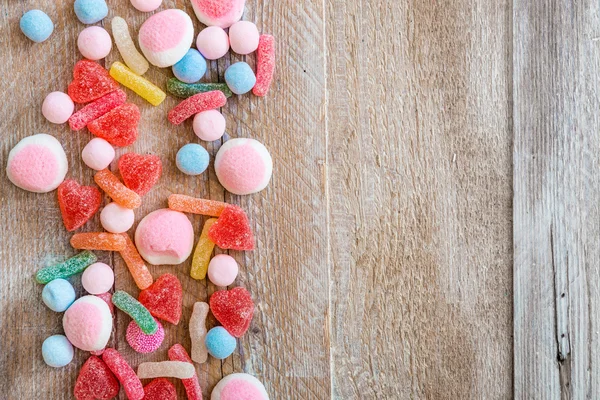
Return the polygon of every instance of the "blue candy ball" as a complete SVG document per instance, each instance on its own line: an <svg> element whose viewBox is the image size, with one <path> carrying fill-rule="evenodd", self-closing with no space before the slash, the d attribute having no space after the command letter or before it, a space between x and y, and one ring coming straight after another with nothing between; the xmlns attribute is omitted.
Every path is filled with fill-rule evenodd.
<svg viewBox="0 0 600 400"><path fill-rule="evenodd" d="M66 311L71 304L75 301L76 295L73 287L67 280L61 279L55 279L44 286L42 293L42 301L52 310L58 312Z"/></svg>
<svg viewBox="0 0 600 400"><path fill-rule="evenodd" d="M191 175L198 175L202 173L207 169L209 162L209 153L199 144L190 143L182 147L178 152L176 156L176 165L184 174Z"/></svg>
<svg viewBox="0 0 600 400"><path fill-rule="evenodd" d="M233 353L236 347L236 339L225 329L219 326L211 329L207 334L205 338L205 343L208 351L215 359L225 359Z"/></svg>
<svg viewBox="0 0 600 400"><path fill-rule="evenodd" d="M199 81L205 74L207 67L206 61L199 51L195 49L189 49L185 56L178 62L172 66L172 71L176 78L185 83L194 83Z"/></svg>
<svg viewBox="0 0 600 400"><path fill-rule="evenodd" d="M246 62L239 62L230 66L225 73L225 81L233 93L240 95L249 92L256 85L256 77L251 67Z"/></svg>
<svg viewBox="0 0 600 400"><path fill-rule="evenodd" d="M45 339L42 345L42 355L46 364L52 367L61 367L65 366L71 362L74 354L74 350L72 345L64 335L54 335Z"/></svg>
<svg viewBox="0 0 600 400"><path fill-rule="evenodd" d="M77 17L82 23L87 24L93 24L100 21L106 17L108 13L108 8L105 0L76 0L74 3L74 7L75 13Z"/></svg>
<svg viewBox="0 0 600 400"><path fill-rule="evenodd" d="M20 20L20 27L25 36L31 40L38 43L45 41L52 34L54 27L53 23L46 13L40 10L30 10L23 15Z"/></svg>

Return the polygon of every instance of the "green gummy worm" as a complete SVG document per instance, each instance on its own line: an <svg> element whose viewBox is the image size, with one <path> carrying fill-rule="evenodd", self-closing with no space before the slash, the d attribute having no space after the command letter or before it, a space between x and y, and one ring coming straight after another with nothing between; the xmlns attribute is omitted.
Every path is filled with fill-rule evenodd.
<svg viewBox="0 0 600 400"><path fill-rule="evenodd" d="M156 321L147 309L142 304L129 294L123 291L115 291L112 297L112 303L118 308L130 316L145 334L150 335L154 334L158 329L158 325Z"/></svg>
<svg viewBox="0 0 600 400"><path fill-rule="evenodd" d="M226 83L200 83L190 84L184 83L175 78L170 78L167 82L167 91L176 97L185 99L199 93L202 93L217 90L221 90L228 99L233 94Z"/></svg>
<svg viewBox="0 0 600 400"><path fill-rule="evenodd" d="M41 284L46 284L53 280L61 278L66 278L84 271L88 266L96 262L97 258L95 254L86 250L67 260L62 263L43 268L36 273L35 278L36 281Z"/></svg>

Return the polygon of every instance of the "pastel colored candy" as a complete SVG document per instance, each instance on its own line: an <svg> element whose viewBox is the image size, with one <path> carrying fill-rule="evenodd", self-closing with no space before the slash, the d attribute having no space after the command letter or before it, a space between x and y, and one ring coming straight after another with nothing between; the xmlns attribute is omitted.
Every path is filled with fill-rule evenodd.
<svg viewBox="0 0 600 400"><path fill-rule="evenodd" d="M208 238L214 243L222 249L243 250L254 250L254 236L246 213L238 206L228 204L223 210L217 221L211 226L208 232Z"/></svg>
<svg viewBox="0 0 600 400"><path fill-rule="evenodd" d="M177 400L177 392L175 386L165 378L156 378L144 387L145 397L144 395L144 400Z"/></svg>
<svg viewBox="0 0 600 400"><path fill-rule="evenodd" d="M229 38L231 49L238 54L245 55L249 54L255 51L258 47L260 34L255 24L249 21L238 21L229 28Z"/></svg>
<svg viewBox="0 0 600 400"><path fill-rule="evenodd" d="M90 265L97 261L97 257L90 251L84 251L61 263L53 265L43 268L36 273L35 280L41 284L46 284L56 279L63 278L67 278L71 276L82 272Z"/></svg>
<svg viewBox="0 0 600 400"><path fill-rule="evenodd" d="M171 265L176 265L182 263L190 256L193 246L194 235L192 226L188 218L182 213L167 209L160 209L149 214L140 221L135 233L135 242L139 252L143 258L151 264L160 265L164 264Z"/></svg>
<svg viewBox="0 0 600 400"><path fill-rule="evenodd" d="M225 73L225 80L232 92L239 95L247 93L252 90L252 89L256 83L256 77L251 67L246 62L238 62L228 67Z"/></svg>
<svg viewBox="0 0 600 400"><path fill-rule="evenodd" d="M91 60L99 60L106 57L110 53L112 46L112 40L109 34L104 28L97 26L91 26L81 31L78 37L77 44L79 50L84 57Z"/></svg>
<svg viewBox="0 0 600 400"><path fill-rule="evenodd" d="M50 122L56 124L62 124L68 121L74 110L74 104L70 97L65 93L59 91L55 91L48 94L44 100L42 107L42 115Z"/></svg>
<svg viewBox="0 0 600 400"><path fill-rule="evenodd" d="M194 365L188 362L176 361L163 361L161 362L147 362L139 364L137 372L137 376L141 379L164 377L171 377L181 379L188 379L194 376L196 372Z"/></svg>
<svg viewBox="0 0 600 400"><path fill-rule="evenodd" d="M206 362L208 353L205 339L207 334L206 321L209 311L209 307L208 303L202 302L196 302L194 305L192 314L189 323L189 329L192 346L192 359L199 364Z"/></svg>
<svg viewBox="0 0 600 400"><path fill-rule="evenodd" d="M231 374L220 380L214 388L211 395L211 400L231 400L235 399L260 400L268 400L269 398L264 385L257 379L251 375L243 373L234 373L236 374Z"/></svg>
<svg viewBox="0 0 600 400"><path fill-rule="evenodd" d="M73 81L69 84L67 93L75 103L86 103L97 99L120 88L117 83L110 75L107 70L94 61L84 59L77 62L74 68L73 75Z"/></svg>
<svg viewBox="0 0 600 400"><path fill-rule="evenodd" d="M40 10L30 10L23 15L20 20L20 28L24 35L34 42L39 43L48 39L54 30L54 25L53 23L47 14Z"/></svg>
<svg viewBox="0 0 600 400"><path fill-rule="evenodd" d="M253 89L253 94L261 97L266 95L269 91L274 74L276 60L275 59L275 41L273 36L269 35L261 35L256 57L256 83Z"/></svg>
<svg viewBox="0 0 600 400"><path fill-rule="evenodd" d="M233 257L225 254L218 254L210 262L208 268L208 276L210 281L217 286L225 287L231 285L235 280L239 271L239 266Z"/></svg>
<svg viewBox="0 0 600 400"><path fill-rule="evenodd" d="M194 83L200 80L206 72L207 66L206 61L197 49L189 49L185 56L172 67L172 71L176 78L185 83Z"/></svg>
<svg viewBox="0 0 600 400"><path fill-rule="evenodd" d="M108 13L108 8L105 0L76 0L74 3L74 7L75 13L77 17L82 23L87 24L93 24L100 21L106 17Z"/></svg>
<svg viewBox="0 0 600 400"><path fill-rule="evenodd" d="M111 399L117 396L119 392L119 383L107 365L99 358L93 354L83 365L79 373L74 389L74 395L77 400L91 400L95 399L102 400L106 400Z"/></svg>
<svg viewBox="0 0 600 400"><path fill-rule="evenodd" d="M152 335L158 331L158 326L157 322L143 305L128 293L120 290L113 293L111 301L116 307L130 316L145 334Z"/></svg>
<svg viewBox="0 0 600 400"><path fill-rule="evenodd" d="M156 10L162 4L162 0L130 0L133 7L142 12L150 12Z"/></svg>
<svg viewBox="0 0 600 400"><path fill-rule="evenodd" d="M185 388L188 400L202 400L202 390L200 386L197 374L193 374L195 375L190 378L182 379L182 382ZM170 360L175 361L181 361L185 362L192 363L192 360L186 351L184 347L180 344L174 344L168 351L168 356Z"/></svg>
<svg viewBox="0 0 600 400"><path fill-rule="evenodd" d="M82 151L82 160L87 166L97 171L107 168L113 160L115 156L115 151L112 145L102 138L94 138L87 144Z"/></svg>
<svg viewBox="0 0 600 400"><path fill-rule="evenodd" d="M220 139L225 132L226 125L226 121L223 115L217 110L208 110L196 114L193 120L193 129L195 134L201 139L207 141L214 141Z"/></svg>
<svg viewBox="0 0 600 400"><path fill-rule="evenodd" d="M147 194L158 182L162 173L162 163L159 156L150 154L144 155L133 153L126 153L120 157L118 164L119 170L126 186L141 196Z"/></svg>
<svg viewBox="0 0 600 400"><path fill-rule="evenodd" d="M207 168L209 164L209 154L201 145L194 143L185 144L177 153L176 158L176 164L179 170L185 174L195 176L203 173Z"/></svg>
<svg viewBox="0 0 600 400"><path fill-rule="evenodd" d="M226 83L203 83L187 84L180 81L176 78L170 78L167 82L167 91L174 96L180 98L185 99L199 93L203 93L218 90L222 92L227 98L232 96L232 93Z"/></svg>
<svg viewBox="0 0 600 400"><path fill-rule="evenodd" d="M193 42L193 24L191 18L183 11L176 9L164 10L153 15L144 22L139 31L139 41L140 47L147 60L152 64L158 67L168 67L174 65L184 57Z"/></svg>
<svg viewBox="0 0 600 400"><path fill-rule="evenodd" d="M114 283L114 273L111 267L104 263L98 262L100 263L95 263L90 266L83 272L81 280L83 288L90 294L98 295L109 291L112 287Z"/></svg>
<svg viewBox="0 0 600 400"><path fill-rule="evenodd" d="M236 347L236 339L225 329L219 326L211 329L206 335L205 342L208 353L213 357L217 359L224 359L230 356L234 351Z"/></svg>
<svg viewBox="0 0 600 400"><path fill-rule="evenodd" d="M223 29L217 26L210 26L199 32L196 41L196 46L202 55L209 60L216 60L222 58L229 50L230 46L229 41L229 37Z"/></svg>
<svg viewBox="0 0 600 400"><path fill-rule="evenodd" d="M108 306L110 310L112 315L114 316L114 306L112 303L112 294L107 292L106 293L102 293L95 296L103 300Z"/></svg>
<svg viewBox="0 0 600 400"><path fill-rule="evenodd" d="M112 19L111 25L114 41L126 65L137 75L143 75L148 70L149 66L147 61L138 51L130 35L128 24L123 18L117 16ZM144 0L131 0L134 1L144 3ZM157 0L160 6L161 0ZM151 0L147 2L157 1L155 0Z"/></svg>
<svg viewBox="0 0 600 400"><path fill-rule="evenodd" d="M165 333L163 328L159 321L155 319L159 329L153 334L149 335L144 333L138 325L133 321L130 322L126 331L126 340L131 347L137 352L142 354L151 353L157 350L161 345L165 337Z"/></svg>
<svg viewBox="0 0 600 400"><path fill-rule="evenodd" d="M59 368L67 365L72 361L74 354L74 350L72 345L64 335L54 335L45 339L42 345L42 355L45 363L52 367Z"/></svg>
<svg viewBox="0 0 600 400"><path fill-rule="evenodd" d="M112 348L107 348L102 355L102 359L114 374L119 381L123 386L126 395L128 400L139 400L143 399L144 395L143 385L131 367L119 352Z"/></svg>
<svg viewBox="0 0 600 400"><path fill-rule="evenodd" d="M109 232L114 233L122 233L128 231L133 225L135 219L135 215L133 210L124 207L115 202L111 202L102 209L100 216L102 227Z"/></svg>
<svg viewBox="0 0 600 400"><path fill-rule="evenodd" d="M165 273L158 278L151 286L140 292L139 301L153 316L176 325L179 323L182 313L182 303L183 295L181 283L175 275Z"/></svg>
<svg viewBox="0 0 600 400"><path fill-rule="evenodd" d="M119 106L120 106L126 102L126 93L120 88L95 100L73 114L69 119L69 125L72 130L80 130L86 127L86 125L99 118Z"/></svg>
<svg viewBox="0 0 600 400"><path fill-rule="evenodd" d="M119 62L114 62L110 69L110 75L117 81L126 87L132 90L151 104L157 106L163 102L167 95L158 87L142 77L138 75L128 68L123 64Z"/></svg>
<svg viewBox="0 0 600 400"><path fill-rule="evenodd" d="M113 323L112 315L108 306L103 300L95 296L89 295L81 297L77 300L68 308L63 317L63 326L66 336L73 345L81 350L90 351L96 351L104 349L111 335Z"/></svg>
<svg viewBox="0 0 600 400"><path fill-rule="evenodd" d="M254 307L254 303L248 291L242 287L237 287L230 290L216 291L210 298L209 303L211 311L215 317L230 334L237 338L241 337L248 329L253 317Z"/></svg>
<svg viewBox="0 0 600 400"><path fill-rule="evenodd" d="M218 26L222 28L230 27L232 24L240 20L244 11L245 0L222 0L218 1L212 0L191 0L194 11L199 21L208 26Z"/></svg>
<svg viewBox="0 0 600 400"><path fill-rule="evenodd" d="M168 116L169 121L175 125L178 125L182 123L188 118L195 114L212 109L216 109L225 105L227 101L226 96L220 91L210 91L212 92L200 93L192 96L180 102L179 104L169 111Z"/></svg>
<svg viewBox="0 0 600 400"><path fill-rule="evenodd" d="M96 187L79 185L75 180L67 179L59 185L57 192L58 201L61 214L64 225L69 232L73 231L81 227L95 215L99 208L102 200L102 196L100 192Z"/></svg>
<svg viewBox="0 0 600 400"><path fill-rule="evenodd" d="M64 179L68 168L68 163L66 155L59 141L52 136L45 134L37 134L23 139L9 152L6 170L9 180L17 186L25 190L37 193L44 193L49 192L57 188Z"/></svg>
<svg viewBox="0 0 600 400"><path fill-rule="evenodd" d="M217 153L214 164L216 174L221 184L225 189L234 194L243 195L255 193L264 189L268 184L271 178L273 168L272 159L268 151L263 144L253 139L238 138L229 140L223 144Z"/></svg>
<svg viewBox="0 0 600 400"><path fill-rule="evenodd" d="M76 296L74 289L70 282L64 279L55 279L44 286L42 293L42 300L47 307L56 312L63 312L68 309L75 300Z"/></svg>

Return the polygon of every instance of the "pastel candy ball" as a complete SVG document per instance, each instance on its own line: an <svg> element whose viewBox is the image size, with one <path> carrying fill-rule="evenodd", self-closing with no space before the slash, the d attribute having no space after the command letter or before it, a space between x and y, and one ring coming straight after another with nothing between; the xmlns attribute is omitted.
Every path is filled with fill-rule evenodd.
<svg viewBox="0 0 600 400"><path fill-rule="evenodd" d="M187 259L191 253L194 239L193 228L189 220L186 215L180 212L167 209L160 209L149 214L140 221L135 233L135 243L140 254L143 258L151 264L158 265L166 264L169 265L176 265L181 263Z"/></svg>
<svg viewBox="0 0 600 400"><path fill-rule="evenodd" d="M246 62L239 62L228 67L225 73L225 80L232 92L239 95L247 93L253 88L256 83L256 77L251 67Z"/></svg>
<svg viewBox="0 0 600 400"><path fill-rule="evenodd" d="M155 318L154 318L158 326L158 330L152 335L148 335L142 332L141 328L137 325L135 321L131 321L128 326L126 332L126 339L128 343L136 352L144 354L147 353L151 353L157 350L161 345L164 339L165 335L164 329L161 323Z"/></svg>
<svg viewBox="0 0 600 400"><path fill-rule="evenodd" d="M47 95L42 105L42 115L50 122L56 124L62 124L68 121L74 110L74 104L70 97L65 93L56 91Z"/></svg>
<svg viewBox="0 0 600 400"><path fill-rule="evenodd" d="M112 40L109 34L104 28L97 26L93 26L84 29L78 36L77 44L79 50L84 57L91 60L99 60L105 57L110 53L112 46Z"/></svg>
<svg viewBox="0 0 600 400"><path fill-rule="evenodd" d="M102 170L108 167L115 157L115 151L112 145L104 139L100 138L94 138L86 145L82 151L82 161L89 167L98 171Z"/></svg>
<svg viewBox="0 0 600 400"><path fill-rule="evenodd" d="M131 0L131 5L132 3L133 7L142 12L150 12L156 10L162 4L162 0Z"/></svg>
<svg viewBox="0 0 600 400"><path fill-rule="evenodd" d="M111 313L109 308L105 301L96 296L88 295L80 298L73 303L65 313L63 317L63 326L67 339L76 347L85 351L97 351L105 348L111 334L113 322Z"/></svg>
<svg viewBox="0 0 600 400"><path fill-rule="evenodd" d="M205 74L207 67L206 61L197 49L189 49L184 57L171 68L176 78L185 83L194 83L199 81Z"/></svg>
<svg viewBox="0 0 600 400"><path fill-rule="evenodd" d="M7 169L7 175L10 181L17 186L25 190L38 193L44 193L49 192L57 188L64 179L68 169L68 162L64 151L59 141L52 136L45 134L37 134L23 139L10 151L8 156Z"/></svg>
<svg viewBox="0 0 600 400"><path fill-rule="evenodd" d="M114 283L114 273L111 267L104 263L99 262L91 265L84 271L81 278L83 287L88 293L96 295L97 294L102 294L109 291L112 287Z"/></svg>
<svg viewBox="0 0 600 400"><path fill-rule="evenodd" d="M47 14L40 10L30 10L23 15L20 20L20 27L25 36L31 40L38 43L42 42L49 38L53 31L54 27L53 23Z"/></svg>
<svg viewBox="0 0 600 400"><path fill-rule="evenodd" d="M231 49L238 54L246 55L255 51L258 47L260 35L258 29L254 23L247 21L238 21L229 28L229 37Z"/></svg>
<svg viewBox="0 0 600 400"><path fill-rule="evenodd" d="M211 400L237 400L241 399L250 400L268 400L269 398L264 385L257 379L251 375L243 373L235 373L227 376L217 383L211 395Z"/></svg>
<svg viewBox="0 0 600 400"><path fill-rule="evenodd" d="M139 33L139 41L140 47L147 60L152 64L158 67L168 67L174 65L185 56L193 41L193 24L191 18L183 11L176 9L169 9L155 14L146 20L141 27Z"/></svg>
<svg viewBox="0 0 600 400"><path fill-rule="evenodd" d="M191 143L183 146L178 152L176 158L176 164L180 171L188 175L198 175L202 173L207 169L209 162L209 154L201 145Z"/></svg>
<svg viewBox="0 0 600 400"><path fill-rule="evenodd" d="M199 21L208 26L218 26L225 29L241 19L244 10L245 0L221 0L217 1L213 0L191 0L194 11Z"/></svg>
<svg viewBox="0 0 600 400"><path fill-rule="evenodd" d="M223 115L217 110L208 110L196 114L193 120L193 129L196 135L201 139L207 141L212 141L220 139L225 132L226 125L226 121Z"/></svg>
<svg viewBox="0 0 600 400"><path fill-rule="evenodd" d="M215 358L220 359L224 359L230 356L235 351L236 345L236 339L223 327L219 326L211 329L207 334L205 338L205 342L208 352Z"/></svg>
<svg viewBox="0 0 600 400"><path fill-rule="evenodd" d="M67 365L72 361L74 354L74 350L72 345L64 335L54 335L45 339L42 345L42 355L46 364L52 367L59 368Z"/></svg>
<svg viewBox="0 0 600 400"><path fill-rule="evenodd" d="M100 216L101 224L106 231L113 233L123 233L129 230L133 225L135 218L134 211L122 206L115 202L111 202L102 209Z"/></svg>
<svg viewBox="0 0 600 400"><path fill-rule="evenodd" d="M217 286L225 287L231 285L235 280L239 271L239 266L233 257L225 254L219 254L212 258L208 267L208 276L210 281Z"/></svg>
<svg viewBox="0 0 600 400"><path fill-rule="evenodd" d="M234 194L242 195L255 193L264 189L269 183L272 173L272 159L267 149L259 142L253 139L238 138L229 140L222 145L215 158L215 171L221 184L225 189Z"/></svg>
<svg viewBox="0 0 600 400"><path fill-rule="evenodd" d="M63 312L68 309L75 300L76 296L74 289L70 282L64 279L55 279L45 285L42 291L42 300L47 307L56 312Z"/></svg>
<svg viewBox="0 0 600 400"><path fill-rule="evenodd" d="M75 13L77 17L82 23L87 24L93 24L100 21L106 17L108 13L108 8L105 0L76 0L74 3L74 7Z"/></svg>
<svg viewBox="0 0 600 400"><path fill-rule="evenodd" d="M229 38L226 32L221 28L217 26L210 26L200 31L197 37L196 46L202 55L207 59L212 60L216 60L224 56L229 50Z"/></svg>

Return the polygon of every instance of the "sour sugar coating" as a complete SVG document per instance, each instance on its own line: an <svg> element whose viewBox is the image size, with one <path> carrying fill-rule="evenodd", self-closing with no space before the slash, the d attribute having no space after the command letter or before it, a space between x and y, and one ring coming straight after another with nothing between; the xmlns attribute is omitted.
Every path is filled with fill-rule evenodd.
<svg viewBox="0 0 600 400"><path fill-rule="evenodd" d="M74 3L74 7L75 13L77 17L82 23L87 24L94 24L100 21L106 17L108 13L108 8L105 0L76 0Z"/></svg>
<svg viewBox="0 0 600 400"><path fill-rule="evenodd" d="M48 39L54 30L54 25L53 23L47 14L40 10L30 10L23 15L20 20L20 26L21 30L25 36L36 43L40 43Z"/></svg>
<svg viewBox="0 0 600 400"><path fill-rule="evenodd" d="M230 27L229 32L230 45L232 50L237 53L243 55L249 54L255 51L258 47L260 35L255 24L249 21L238 21Z"/></svg>
<svg viewBox="0 0 600 400"><path fill-rule="evenodd" d="M201 139L207 141L214 141L220 139L223 135L225 133L226 123L224 116L217 110L209 110L196 114L193 120L193 129L195 134Z"/></svg>
<svg viewBox="0 0 600 400"><path fill-rule="evenodd" d="M55 91L48 94L44 100L42 107L42 115L50 122L56 124L62 124L68 121L74 110L74 104L70 97L65 93L59 91Z"/></svg>
<svg viewBox="0 0 600 400"><path fill-rule="evenodd" d="M194 11L199 21L208 26L218 26L222 28L230 27L231 25L240 20L244 11L245 0L223 0L219 1L209 0L191 0Z"/></svg>
<svg viewBox="0 0 600 400"><path fill-rule="evenodd" d="M192 96L181 102L168 113L168 118L173 124L178 125L184 122L188 118L200 112L219 108L225 105L227 100L224 94L220 91L210 91L212 92L200 93Z"/></svg>
<svg viewBox="0 0 600 400"><path fill-rule="evenodd" d="M73 81L69 84L67 93L75 103L86 103L97 99L118 89L119 88L117 82L109 76L108 71L94 61L86 60L80 60L75 65L73 73Z"/></svg>
<svg viewBox="0 0 600 400"><path fill-rule="evenodd" d="M197 37L196 44L198 49L206 59L215 60L222 58L229 50L229 38L226 32L221 28L217 26L210 26L200 31Z"/></svg>
<svg viewBox="0 0 600 400"><path fill-rule="evenodd" d="M220 216L223 211L228 204L223 202L212 200L204 199L178 194L171 194L168 199L168 205L170 209L182 212L216 217Z"/></svg>
<svg viewBox="0 0 600 400"><path fill-rule="evenodd" d="M143 305L130 295L123 291L115 291L112 297L112 301L115 306L130 316L145 334L152 335L158 331L158 325L155 319Z"/></svg>
<svg viewBox="0 0 600 400"><path fill-rule="evenodd" d="M124 207L131 209L138 208L141 204L141 199L139 195L122 184L116 176L112 172L107 169L98 171L93 178L100 188L106 192L106 194L116 202Z"/></svg>
<svg viewBox="0 0 600 400"><path fill-rule="evenodd" d="M82 160L87 166L97 171L107 168L113 160L115 156L115 151L112 145L102 138L94 138L86 145L82 151Z"/></svg>
<svg viewBox="0 0 600 400"><path fill-rule="evenodd" d="M64 279L55 279L44 286L42 293L42 300L47 307L56 312L63 312L68 309L75 300L76 296L74 289L70 282Z"/></svg>
<svg viewBox="0 0 600 400"><path fill-rule="evenodd" d="M99 262L100 263L95 263L88 267L83 273L81 279L82 285L87 292L91 294L98 295L108 292L112 287L114 283L114 273L112 268L107 264Z"/></svg>
<svg viewBox="0 0 600 400"><path fill-rule="evenodd" d="M208 303L202 302L196 302L193 307L193 312L190 318L189 325L189 329L192 347L191 354L192 352L192 360L200 364L206 362L208 355L208 353L205 340L207 332L206 323L206 319L209 311L209 307Z"/></svg>
<svg viewBox="0 0 600 400"><path fill-rule="evenodd" d="M161 362L147 362L139 364L137 374L140 379L156 378L161 377L169 377L181 379L188 379L192 377L196 374L195 368L192 363L177 361L163 361Z"/></svg>
<svg viewBox="0 0 600 400"><path fill-rule="evenodd" d="M78 233L72 236L70 242L73 248L78 249L113 251L120 251L124 250L126 245L125 240L121 235L103 232L87 232L85 233Z"/></svg>
<svg viewBox="0 0 600 400"><path fill-rule="evenodd" d="M135 242L138 250L143 258L150 263L156 265L178 265L185 261L190 255L193 249L194 235L193 228L187 216L182 213L168 209L159 209L149 214L142 219L136 228L135 237Z"/></svg>
<svg viewBox="0 0 600 400"><path fill-rule="evenodd" d="M219 254L212 258L209 264L208 271L208 276L210 281L217 286L224 287L231 285L235 280L239 271L239 266L234 258L225 254Z"/></svg>
<svg viewBox="0 0 600 400"><path fill-rule="evenodd" d="M110 74L113 78L124 86L130 89L154 106L160 105L166 97L166 94L158 87L153 84L149 81L133 72L123 64L119 62L114 62L110 69Z"/></svg>
<svg viewBox="0 0 600 400"><path fill-rule="evenodd" d="M209 303L211 311L214 316L231 335L238 338L242 336L248 329L253 317L254 307L254 303L249 292L244 287L237 287L230 290L216 291L210 298Z"/></svg>
<svg viewBox="0 0 600 400"><path fill-rule="evenodd" d="M224 327L219 326L211 329L206 335L205 341L207 350L213 358L222 360L230 356L235 350L237 344L236 340Z"/></svg>
<svg viewBox="0 0 600 400"><path fill-rule="evenodd" d="M214 388L211 396L211 400L225 400L240 399L263 400L270 400L264 386L258 379L251 375L243 373L235 373L227 376L220 380Z"/></svg>
<svg viewBox="0 0 600 400"><path fill-rule="evenodd" d="M66 311L63 317L63 328L66 336L73 345L78 348L85 351L95 351L102 350L106 345L110 337L112 331L113 323L112 315L109 308L105 302L96 296L88 295L77 299Z"/></svg>
<svg viewBox="0 0 600 400"><path fill-rule="evenodd" d="M106 400L114 398L118 395L120 386L116 378L109 368L99 357L92 355L83 365L79 373L74 389L74 395L77 400Z"/></svg>
<svg viewBox="0 0 600 400"><path fill-rule="evenodd" d="M156 10L162 4L162 0L130 0L133 7L142 12L150 12Z"/></svg>
<svg viewBox="0 0 600 400"><path fill-rule="evenodd" d="M144 395L143 385L131 367L118 351L112 348L107 348L102 355L102 359L114 374L119 381L123 386L126 395L129 400L139 400L143 399Z"/></svg>
<svg viewBox="0 0 600 400"><path fill-rule="evenodd" d="M222 249L243 250L254 250L254 237L250 227L248 217L240 207L232 205L228 205L224 210L218 220L211 227L208 234L209 239Z"/></svg>
<svg viewBox="0 0 600 400"><path fill-rule="evenodd" d="M217 219L211 218L206 221L194 252L190 274L193 279L200 280L204 279L206 276L211 256L215 246L215 244L209 237L210 228L217 222Z"/></svg>
<svg viewBox="0 0 600 400"><path fill-rule="evenodd" d="M104 28L97 26L91 26L81 31L78 37L77 44L80 53L86 58L92 60L99 60L107 56L112 48L112 40L109 34Z"/></svg>
<svg viewBox="0 0 600 400"><path fill-rule="evenodd" d="M131 239L128 234L124 233L122 235L126 241L126 248L120 252L121 256L125 262L138 288L142 290L148 288L153 282L153 278Z"/></svg>
<svg viewBox="0 0 600 400"><path fill-rule="evenodd" d="M165 333L161 324L155 319L158 326L157 332L151 335L147 335L141 331L140 327L133 321L130 322L126 331L126 339L128 343L136 352L144 354L151 353L157 350L161 345L164 339Z"/></svg>
<svg viewBox="0 0 600 400"><path fill-rule="evenodd" d="M253 89L254 95L262 97L267 95L273 79L275 68L275 41L273 36L269 35L261 35L257 51L256 60L256 83Z"/></svg>
<svg viewBox="0 0 600 400"><path fill-rule="evenodd" d="M126 102L126 93L118 88L117 90L106 95L90 103L72 115L69 119L69 125L72 130L80 130L86 127L86 125L102 116Z"/></svg>
<svg viewBox="0 0 600 400"><path fill-rule="evenodd" d="M182 379L182 382L185 388L188 400L202 400L202 390L200 386L198 378L195 373L194 376L186 379ZM168 356L170 360L175 361L180 361L185 362L192 363L192 361L184 347L180 344L174 344L168 351Z"/></svg>
<svg viewBox="0 0 600 400"><path fill-rule="evenodd" d="M177 392L174 385L166 379L162 378L158 378L153 380L148 384L144 388L145 395L144 400L177 400Z"/></svg>
<svg viewBox="0 0 600 400"><path fill-rule="evenodd" d="M222 92L227 98L232 96L232 93L226 83L198 83L190 84L184 83L175 78L170 78L167 82L167 91L174 96L180 98L185 99L200 93L204 93L217 90Z"/></svg>
<svg viewBox="0 0 600 400"><path fill-rule="evenodd" d="M137 49L130 35L130 34L127 22L122 18L117 16L112 19L111 24L113 36L116 45L126 65L137 75L143 75L149 69L149 63Z"/></svg>
<svg viewBox="0 0 600 400"><path fill-rule="evenodd" d="M131 145L136 141L138 134L138 125L141 115L137 105L130 103L126 103L115 108L101 117L87 124L87 126L90 132L96 136L104 139L116 146L122 147Z"/></svg>
<svg viewBox="0 0 600 400"><path fill-rule="evenodd" d="M72 361L74 353L73 347L66 337L63 335L54 335L45 339L42 345L42 355L45 363L51 367L58 368L68 365Z"/></svg>
<svg viewBox="0 0 600 400"><path fill-rule="evenodd" d="M87 267L97 261L97 257L90 251L83 251L75 256L59 264L43 268L37 272L35 278L38 283L42 284L46 284L56 279L60 278L64 279L76 274L83 272Z"/></svg>
<svg viewBox="0 0 600 400"><path fill-rule="evenodd" d="M209 154L202 146L196 143L188 143L181 148L177 153L176 158L176 165L180 171L187 175L196 176L202 174L208 168L209 162Z"/></svg>
<svg viewBox="0 0 600 400"><path fill-rule="evenodd" d="M118 165L121 176L126 186L141 196L147 194L156 184L159 180L162 173L162 163L160 157L156 155L144 155L133 153L126 153L120 157Z"/></svg>
<svg viewBox="0 0 600 400"><path fill-rule="evenodd" d="M129 230L133 225L135 218L133 210L124 207L115 202L111 202L102 209L100 216L102 227L109 232L114 233L123 233Z"/></svg>
<svg viewBox="0 0 600 400"><path fill-rule="evenodd" d="M190 83L194 83L200 80L204 75L206 73L207 65L206 61L197 49L189 49L185 56L172 67L172 71L176 78L183 82Z"/></svg>
<svg viewBox="0 0 600 400"><path fill-rule="evenodd" d="M186 13L181 10L175 9L169 9L157 13L148 18L141 26L139 32L139 44L143 54L150 63L160 68L169 67L175 64L183 58L191 46L193 41L194 31L192 20Z"/></svg>
<svg viewBox="0 0 600 400"><path fill-rule="evenodd" d="M96 187L79 185L75 180L67 179L58 187L57 196L63 222L67 230L71 232L83 226L99 209L102 199L101 193Z"/></svg>
<svg viewBox="0 0 600 400"><path fill-rule="evenodd" d="M167 273L160 276L151 286L146 289L141 291L138 299L141 304L145 306L152 315L163 320L171 323L175 325L179 323L182 313L182 303L183 295L181 283L177 277Z"/></svg>

